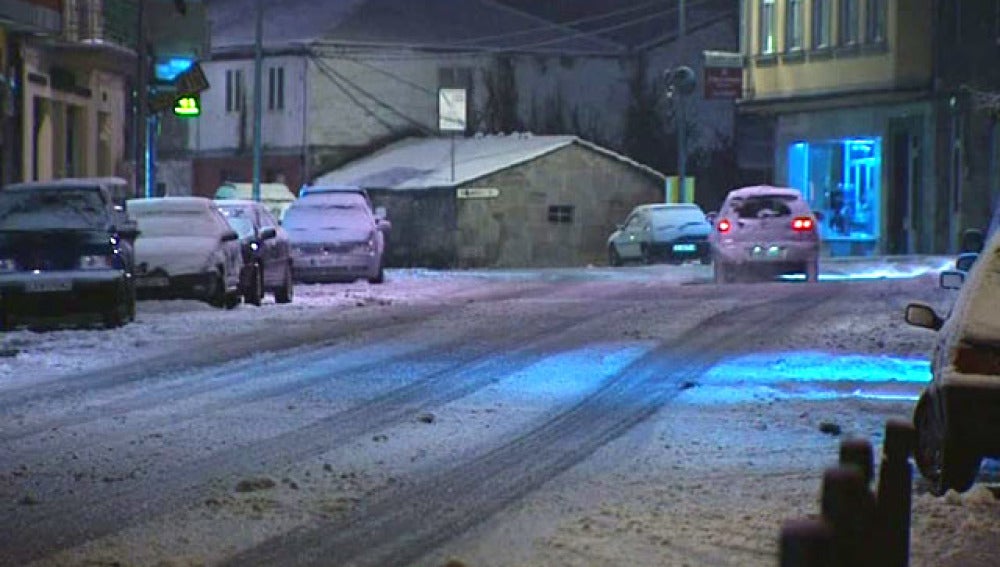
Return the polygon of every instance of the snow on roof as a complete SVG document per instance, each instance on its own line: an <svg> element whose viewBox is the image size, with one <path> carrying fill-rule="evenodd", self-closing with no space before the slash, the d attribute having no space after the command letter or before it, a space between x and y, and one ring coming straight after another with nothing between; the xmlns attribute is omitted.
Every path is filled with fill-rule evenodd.
<svg viewBox="0 0 1000 567"><path fill-rule="evenodd" d="M612 54L621 53L622 47L608 40L584 33L489 0L436 0L432 2L416 2L412 0L285 0L279 5L266 3L264 42L266 48L301 46L317 43L331 43L341 45L452 48L471 51L489 50L578 52ZM247 17L254 4L248 0L213 0L209 5L213 51L220 52L250 47L254 41L254 17Z"/></svg>
<svg viewBox="0 0 1000 567"><path fill-rule="evenodd" d="M204 197L162 197L158 198L138 199L132 199L127 202L128 212L139 215L148 212L196 212L208 210L213 206L213 201Z"/></svg>
<svg viewBox="0 0 1000 567"><path fill-rule="evenodd" d="M977 342L1000 343L1000 232L996 232L989 240L980 256L968 274L956 300L952 315L960 326L958 330L960 338Z"/></svg>
<svg viewBox="0 0 1000 567"><path fill-rule="evenodd" d="M317 179L314 185L345 184L374 189L414 190L445 187L456 187L505 169L528 162L573 144L577 144L637 168L661 181L666 180L662 173L607 149L573 136L533 136L529 134L515 134L507 136L486 136L455 139L455 174L453 180L451 173L451 140L447 138L409 138L391 145L373 154L354 161Z"/></svg>
<svg viewBox="0 0 1000 567"><path fill-rule="evenodd" d="M794 197L801 197L801 192L793 188L779 187L763 185L751 186L735 189L728 194L731 197L743 198L756 196L769 195L780 195Z"/></svg>

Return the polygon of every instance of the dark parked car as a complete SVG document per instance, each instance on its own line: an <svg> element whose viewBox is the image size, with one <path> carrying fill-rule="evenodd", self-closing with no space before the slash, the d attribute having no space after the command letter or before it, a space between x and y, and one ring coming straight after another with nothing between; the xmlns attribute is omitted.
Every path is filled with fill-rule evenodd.
<svg viewBox="0 0 1000 567"><path fill-rule="evenodd" d="M291 247L287 234L265 204L247 200L217 200L216 204L231 226L238 234L243 247L244 267L243 281L244 299L249 304L260 305L265 292L272 293L277 303L288 303L293 300L294 290L291 257Z"/></svg>
<svg viewBox="0 0 1000 567"><path fill-rule="evenodd" d="M968 273L942 274L942 280L957 280L951 287L961 287L950 314L942 318L927 304L913 303L906 307L905 319L909 324L937 331L937 338L931 362L932 380L919 399L913 417L918 436L915 460L921 473L931 484L932 492L939 495L951 489L963 492L975 482L983 457L1000 457L1000 368L1000 278L1000 235L995 233L987 243L984 252Z"/></svg>
<svg viewBox="0 0 1000 567"><path fill-rule="evenodd" d="M108 189L98 182L76 182L26 183L6 186L0 194L0 326L9 327L19 318L27 316L59 317L79 313L97 313L107 327L117 327L135 318L135 290L133 278L133 249L131 245L137 234L135 225L121 207L116 207Z"/></svg>
<svg viewBox="0 0 1000 567"><path fill-rule="evenodd" d="M618 266L624 262L637 260L647 264L655 260L662 259L672 263L679 263L689 260L697 260L706 265L711 259L708 236L712 228L701 208L695 204L648 204L635 207L626 220L608 239L609 265Z"/></svg>

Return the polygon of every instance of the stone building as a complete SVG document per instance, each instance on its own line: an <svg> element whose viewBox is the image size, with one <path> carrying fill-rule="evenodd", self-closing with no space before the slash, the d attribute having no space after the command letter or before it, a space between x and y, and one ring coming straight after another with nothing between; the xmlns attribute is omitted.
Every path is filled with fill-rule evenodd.
<svg viewBox="0 0 1000 567"><path fill-rule="evenodd" d="M658 172L597 145L573 136L538 136L515 134L504 136L482 136L456 139L454 149L447 138L412 138L397 142L367 157L361 158L318 178L316 184L348 184L367 188L376 204L386 207L393 226L387 245L387 262L393 266L466 267L524 267L575 266L606 261L606 238L637 204L664 201L664 177Z"/></svg>

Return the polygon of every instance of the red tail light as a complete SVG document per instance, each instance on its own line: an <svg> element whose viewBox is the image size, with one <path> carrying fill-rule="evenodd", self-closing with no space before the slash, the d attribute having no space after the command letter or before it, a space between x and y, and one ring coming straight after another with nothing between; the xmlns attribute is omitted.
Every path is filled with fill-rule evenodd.
<svg viewBox="0 0 1000 567"><path fill-rule="evenodd" d="M796 217L792 222L792 228L797 232L808 232L814 230L815 226L814 222L811 218L807 217Z"/></svg>
<svg viewBox="0 0 1000 567"><path fill-rule="evenodd" d="M731 223L726 219L723 219L717 223L717 228L720 233L726 233L730 231L731 227Z"/></svg>

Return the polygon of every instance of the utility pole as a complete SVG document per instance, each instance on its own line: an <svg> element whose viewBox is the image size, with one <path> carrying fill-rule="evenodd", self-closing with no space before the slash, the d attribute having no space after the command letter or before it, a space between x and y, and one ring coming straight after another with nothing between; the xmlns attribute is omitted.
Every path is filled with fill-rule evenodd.
<svg viewBox="0 0 1000 567"><path fill-rule="evenodd" d="M687 147L686 132L685 93L681 92L676 100L677 109L678 147L678 198L683 201L683 196L685 192ZM685 0L679 0L678 25L678 37L676 47L679 61L683 62L684 56L686 25L686 4Z"/></svg>
<svg viewBox="0 0 1000 567"><path fill-rule="evenodd" d="M263 35L263 0L256 0L256 18L254 76L254 104L253 149L253 173L252 186L253 198L256 202L261 200L261 192L260 183L261 179L262 127L262 114L263 110L262 97L262 63L263 55L262 51Z"/></svg>
<svg viewBox="0 0 1000 567"><path fill-rule="evenodd" d="M147 0L138 0L137 27L137 79L135 88L137 101L135 114L134 139L135 169L134 173L136 197L148 196L146 158L147 144L149 136L148 117L148 75L149 67L147 55L147 30L145 9Z"/></svg>

